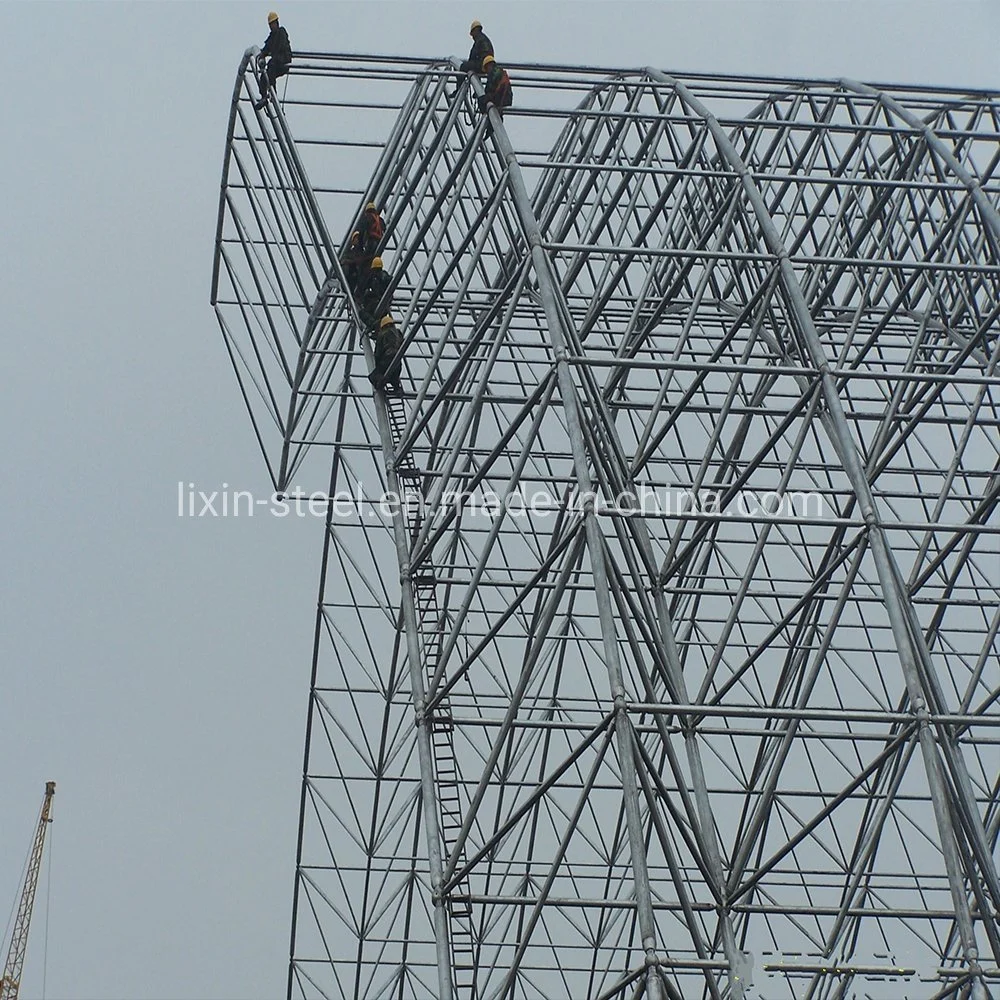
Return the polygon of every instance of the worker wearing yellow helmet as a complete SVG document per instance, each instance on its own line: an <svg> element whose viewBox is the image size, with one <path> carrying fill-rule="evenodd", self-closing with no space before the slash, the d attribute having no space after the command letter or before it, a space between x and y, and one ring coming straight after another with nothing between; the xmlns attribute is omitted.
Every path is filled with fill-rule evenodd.
<svg viewBox="0 0 1000 1000"><path fill-rule="evenodd" d="M512 104L512 86L506 70L498 64L492 55L487 55L483 60L483 70L486 75L485 88L485 95L479 98L479 110L485 113L490 106L496 108L502 117L505 109ZM487 129L487 136L491 131Z"/></svg>
<svg viewBox="0 0 1000 1000"><path fill-rule="evenodd" d="M269 35L262 47L257 59L259 78L260 99L254 105L255 110L261 110L265 105L269 94L278 78L288 73L292 58L292 51L287 31L280 25L278 14L272 10L268 15ZM267 60L266 67L263 63Z"/></svg>
<svg viewBox="0 0 1000 1000"><path fill-rule="evenodd" d="M375 366L368 379L375 385L381 385L384 391L398 392L402 389L399 381L402 356L398 353L402 345L402 337L391 314L387 313L380 318L374 346Z"/></svg>
<svg viewBox="0 0 1000 1000"><path fill-rule="evenodd" d="M463 72L469 72L480 74L484 72L484 58L488 55L494 55L493 45L483 31L481 22L475 19L470 26L470 32L473 42L468 59L462 62L460 67Z"/></svg>
<svg viewBox="0 0 1000 1000"><path fill-rule="evenodd" d="M358 284L356 299L359 316L370 336L374 336L381 318L391 311L391 298L390 287L392 283L392 275L384 268L382 258L376 255L367 271L362 274Z"/></svg>

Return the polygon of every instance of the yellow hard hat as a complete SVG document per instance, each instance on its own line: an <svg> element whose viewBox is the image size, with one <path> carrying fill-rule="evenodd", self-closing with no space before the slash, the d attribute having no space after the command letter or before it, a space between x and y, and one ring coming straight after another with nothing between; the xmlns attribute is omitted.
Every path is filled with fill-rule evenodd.
<svg viewBox="0 0 1000 1000"><path fill-rule="evenodd" d="M394 318L388 314L382 318L379 325L381 329L394 324Z"/></svg>
<svg viewBox="0 0 1000 1000"><path fill-rule="evenodd" d="M473 20L470 26L470 36L477 28L481 29L483 24L478 20Z"/></svg>
<svg viewBox="0 0 1000 1000"><path fill-rule="evenodd" d="M274 11L269 12L267 19L269 25L279 20L278 14Z"/></svg>
<svg viewBox="0 0 1000 1000"><path fill-rule="evenodd" d="M484 68L491 63L495 63L495 59L493 55L486 55L482 61L482 65Z"/></svg>
<svg viewBox="0 0 1000 1000"><path fill-rule="evenodd" d="M374 202L370 202L366 204L365 209L374 211L376 210L376 206Z"/></svg>
<svg viewBox="0 0 1000 1000"><path fill-rule="evenodd" d="M371 263L371 267L375 269L380 269L384 266L381 257L377 257L377 256L372 259Z"/></svg>

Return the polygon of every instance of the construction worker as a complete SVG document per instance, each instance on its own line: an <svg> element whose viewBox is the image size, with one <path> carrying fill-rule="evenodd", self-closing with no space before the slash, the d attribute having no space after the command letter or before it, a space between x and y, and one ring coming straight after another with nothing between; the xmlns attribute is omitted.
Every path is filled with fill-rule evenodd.
<svg viewBox="0 0 1000 1000"><path fill-rule="evenodd" d="M375 385L382 385L384 390L401 391L400 377L401 357L396 357L402 344L402 337L391 314L386 314L380 319L378 332L375 336L375 366L368 379Z"/></svg>
<svg viewBox="0 0 1000 1000"><path fill-rule="evenodd" d="M378 247L384 235L384 224L374 202L368 202L361 219L361 235L362 257L371 260L378 252Z"/></svg>
<svg viewBox="0 0 1000 1000"><path fill-rule="evenodd" d="M484 72L484 60L487 55L492 56L494 52L493 46L490 40L483 31L481 21L473 20L469 32L473 42L468 59L460 64L460 69L464 72L469 72L480 74Z"/></svg>
<svg viewBox="0 0 1000 1000"><path fill-rule="evenodd" d="M386 294L392 282L392 275L384 269L382 259L376 256L372 259L370 268L360 277L355 297L360 318L368 331L374 331L383 317L390 312L391 298Z"/></svg>
<svg viewBox="0 0 1000 1000"><path fill-rule="evenodd" d="M262 47L257 59L257 66L259 73L260 100L254 104L254 109L258 111L265 106L270 90L274 85L277 78L287 74L292 60L292 51L286 30L280 26L277 12L271 11L268 15L269 35ZM270 57L265 68L264 60Z"/></svg>
<svg viewBox="0 0 1000 1000"><path fill-rule="evenodd" d="M352 295L355 294L362 274L363 266L367 261L364 257L361 242L361 236L359 230L354 230L351 235L347 249L341 257L341 262L347 280L348 288Z"/></svg>
<svg viewBox="0 0 1000 1000"><path fill-rule="evenodd" d="M486 55L483 60L483 69L486 74L485 95L479 99L479 110L485 113L490 105L496 107L502 117L505 108L512 104L512 89L510 80L506 70L497 63L492 55Z"/></svg>

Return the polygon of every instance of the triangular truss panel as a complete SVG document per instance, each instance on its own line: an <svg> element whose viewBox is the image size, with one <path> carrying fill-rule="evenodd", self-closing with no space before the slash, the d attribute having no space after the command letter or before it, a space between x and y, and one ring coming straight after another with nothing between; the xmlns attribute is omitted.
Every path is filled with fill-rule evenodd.
<svg viewBox="0 0 1000 1000"><path fill-rule="evenodd" d="M995 95L826 81L671 75L655 69L510 66L516 105L504 119L476 111L481 85L450 62L301 52L265 111L255 112L251 49L238 73L226 150L212 299L275 488L327 494L294 898L288 997L470 1000L989 997L1000 987L1000 782L1000 383L999 120ZM368 382L373 357L337 260L369 199L387 221L380 253L393 278L391 310L404 336L402 393L386 395Z"/></svg>

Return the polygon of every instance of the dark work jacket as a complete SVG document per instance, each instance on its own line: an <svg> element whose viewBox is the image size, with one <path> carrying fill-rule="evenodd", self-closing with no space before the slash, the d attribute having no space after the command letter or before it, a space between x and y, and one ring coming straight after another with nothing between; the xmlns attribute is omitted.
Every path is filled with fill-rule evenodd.
<svg viewBox="0 0 1000 1000"><path fill-rule="evenodd" d="M262 55L271 57L277 62L283 64L290 64L292 60L292 50L286 29L279 25L276 31L270 32L261 50Z"/></svg>
<svg viewBox="0 0 1000 1000"><path fill-rule="evenodd" d="M384 268L372 268L362 277L357 296L357 304L362 320L370 326L375 326L382 316L390 312L391 302L388 298L379 310L375 311L392 281L392 276Z"/></svg>
<svg viewBox="0 0 1000 1000"><path fill-rule="evenodd" d="M347 247L342 256L342 260L354 261L358 259L361 255L363 247L360 232L356 231L352 233Z"/></svg>
<svg viewBox="0 0 1000 1000"><path fill-rule="evenodd" d="M461 64L461 70L467 72L482 73L482 60L488 55L494 55L493 45L488 37L480 30L472 45L468 59Z"/></svg>
<svg viewBox="0 0 1000 1000"><path fill-rule="evenodd" d="M508 74L498 63L492 62L487 70L485 94L485 100L501 108L509 107L512 102L512 88Z"/></svg>

